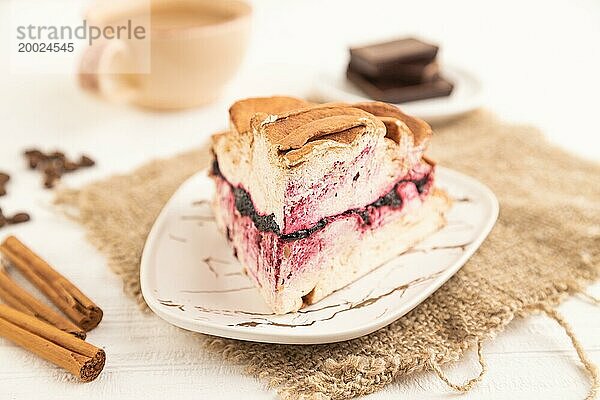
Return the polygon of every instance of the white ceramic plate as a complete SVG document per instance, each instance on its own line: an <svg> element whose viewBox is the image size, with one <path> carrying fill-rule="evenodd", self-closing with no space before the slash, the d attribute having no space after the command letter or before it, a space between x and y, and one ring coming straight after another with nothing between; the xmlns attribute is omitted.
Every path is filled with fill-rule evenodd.
<svg viewBox="0 0 600 400"><path fill-rule="evenodd" d="M166 321L185 329L223 337L264 342L296 344L326 343L351 339L370 333L398 319L423 301L460 269L488 235L497 218L498 204L494 194L486 187L472 178L451 170L439 168L436 175L439 186L446 189L455 202L449 213L447 226L414 248L383 265L357 281L309 307L288 315L272 315L250 278L246 276L223 235L216 229L209 203L215 187L204 171L193 176L182 185L162 210L147 239L141 262L141 285L143 296L152 310Z"/></svg>
<svg viewBox="0 0 600 400"><path fill-rule="evenodd" d="M407 113L421 118L430 123L434 123L458 116L479 107L482 101L482 85L475 75L464 69L451 66L443 66L443 75L455 84L454 89L450 96L416 101L398 104ZM324 74L315 81L315 100L326 102L333 101L356 102L372 100L345 78L345 71L335 74Z"/></svg>

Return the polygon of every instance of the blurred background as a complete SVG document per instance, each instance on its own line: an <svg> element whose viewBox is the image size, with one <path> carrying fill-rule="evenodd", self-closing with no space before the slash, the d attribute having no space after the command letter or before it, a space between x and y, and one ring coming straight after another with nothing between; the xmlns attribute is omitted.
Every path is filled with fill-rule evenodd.
<svg viewBox="0 0 600 400"><path fill-rule="evenodd" d="M254 9L250 42L243 64L218 101L205 107L177 112L157 113L107 102L81 91L75 76L67 74L10 74L8 44L5 36L0 51L3 61L0 65L0 116L3 139L39 145L62 143L67 150L93 147L98 160L111 154L114 169L127 168L152 156L172 153L198 143L214 130L223 128L226 123L226 109L233 99L245 96L273 94L310 95L324 71L341 72L348 59L348 47L412 35L440 45L440 62L466 68L479 78L484 88L483 105L506 119L536 124L554 141L571 150L592 159L600 159L597 129L597 107L600 90L600 23L600 2L595 0L521 1L483 2L464 0L452 1L316 1L258 0L251 2ZM10 3L5 0L0 3L1 27L9 27ZM77 3L71 10L58 9L54 12L81 14L86 2ZM19 157L2 153L3 158Z"/></svg>

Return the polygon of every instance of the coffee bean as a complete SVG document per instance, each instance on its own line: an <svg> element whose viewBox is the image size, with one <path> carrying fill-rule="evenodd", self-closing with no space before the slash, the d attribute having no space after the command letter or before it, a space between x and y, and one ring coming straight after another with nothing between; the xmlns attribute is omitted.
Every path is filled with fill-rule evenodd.
<svg viewBox="0 0 600 400"><path fill-rule="evenodd" d="M1 228L7 225L23 223L28 221L31 219L29 214L24 212L20 212L15 214L11 217L6 217L3 213L1 207L0 210L0 228Z"/></svg>
<svg viewBox="0 0 600 400"><path fill-rule="evenodd" d="M56 182L59 178L60 176L56 174L45 174L44 177L44 187L47 188L52 188L54 187Z"/></svg>
<svg viewBox="0 0 600 400"><path fill-rule="evenodd" d="M9 224L17 224L26 222L30 220L30 215L24 212L19 212L14 215L10 218L6 219Z"/></svg>
<svg viewBox="0 0 600 400"><path fill-rule="evenodd" d="M31 157L30 159L29 157L28 164L30 169L35 169L42 163L42 159L38 157Z"/></svg>
<svg viewBox="0 0 600 400"><path fill-rule="evenodd" d="M66 158L65 154L62 152L58 151L54 151L54 152L48 154L48 156L50 159L59 160L65 160Z"/></svg>
<svg viewBox="0 0 600 400"><path fill-rule="evenodd" d="M10 180L10 176L8 174L1 172L0 173L0 196L4 196L7 193L5 185Z"/></svg>
<svg viewBox="0 0 600 400"><path fill-rule="evenodd" d="M60 177L63 174L64 170L64 164L61 160L56 159L52 160L51 160L46 163L43 170L46 175L51 175Z"/></svg>
<svg viewBox="0 0 600 400"><path fill-rule="evenodd" d="M46 158L46 157L40 150L36 149L29 149L24 152L24 154L28 161L29 168L32 169L36 169Z"/></svg>
<svg viewBox="0 0 600 400"><path fill-rule="evenodd" d="M65 172L69 172L76 171L79 167L80 166L76 163L69 160L65 160L63 164L63 168Z"/></svg>
<svg viewBox="0 0 600 400"><path fill-rule="evenodd" d="M83 155L80 157L79 164L80 166L85 167L90 167L95 165L95 161L89 157L85 155Z"/></svg>
<svg viewBox="0 0 600 400"><path fill-rule="evenodd" d="M88 155L82 155L77 162L68 159L64 152L57 150L46 154L36 148L25 150L24 154L28 161L30 168L39 170L43 172L43 183L45 188L53 188L58 179L65 173L72 172L77 170L82 167L90 167L96 164Z"/></svg>

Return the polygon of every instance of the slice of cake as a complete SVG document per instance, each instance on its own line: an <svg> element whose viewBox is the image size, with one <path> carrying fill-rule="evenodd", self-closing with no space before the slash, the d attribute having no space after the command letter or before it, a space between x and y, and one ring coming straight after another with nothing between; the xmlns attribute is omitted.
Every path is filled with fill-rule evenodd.
<svg viewBox="0 0 600 400"><path fill-rule="evenodd" d="M451 205L445 193L434 187L434 164L422 156L431 135L431 128L423 121L403 114L397 107L377 102L353 104L313 104L296 98L273 97L241 100L230 108L231 127L228 132L214 135L212 146L214 156L212 175L216 183L215 213L218 225L224 232L236 255L274 312L280 314L296 311L304 305L311 304L353 281L409 248L445 224L444 214Z"/></svg>

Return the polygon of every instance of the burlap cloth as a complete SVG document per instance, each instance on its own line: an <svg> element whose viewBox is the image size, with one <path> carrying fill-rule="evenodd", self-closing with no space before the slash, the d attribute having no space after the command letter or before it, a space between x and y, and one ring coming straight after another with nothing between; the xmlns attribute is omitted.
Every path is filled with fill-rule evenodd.
<svg viewBox="0 0 600 400"><path fill-rule="evenodd" d="M431 368L445 379L438 365L458 359L470 346L498 333L517 316L543 311L558 321L570 336L592 381L591 398L598 385L595 367L587 360L568 325L551 307L567 295L578 292L588 283L597 279L600 271L600 166L571 156L547 143L535 128L503 123L486 111L479 111L437 128L429 155L441 164L469 174L487 184L500 200L500 215L497 224L483 245L459 272L426 301L401 319L367 336L342 343L303 346L262 344L203 336L202 343L228 360L245 365L250 373L267 381L285 398L343 399L373 392L406 374ZM146 236L161 208L184 179L207 165L207 149L198 149L169 159L152 161L130 174L112 177L76 190L58 192L57 202L74 207L79 213L75 216L88 230L90 240L107 256L110 267L123 278L126 293L143 305L139 281L139 260ZM461 385L453 385L457 390L468 390L479 377Z"/></svg>

